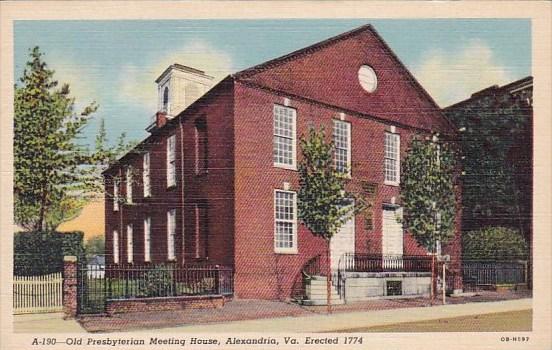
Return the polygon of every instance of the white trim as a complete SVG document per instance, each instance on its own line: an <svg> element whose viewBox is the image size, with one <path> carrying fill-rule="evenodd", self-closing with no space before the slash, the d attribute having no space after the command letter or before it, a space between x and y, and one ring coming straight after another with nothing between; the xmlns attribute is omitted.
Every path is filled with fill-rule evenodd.
<svg viewBox="0 0 552 350"><path fill-rule="evenodd" d="M292 115L292 164L280 163L274 160L274 155L272 155L273 159L273 166L276 167L291 170L297 170L297 110L294 108L274 103L273 108L273 119L272 117L273 125L273 133L272 131L273 145L272 150L274 153L274 146L275 148L274 140L274 136L283 137L275 134L274 121L276 114L276 110L279 108L291 110L293 112Z"/></svg>
<svg viewBox="0 0 552 350"><path fill-rule="evenodd" d="M120 201L119 194L119 184L120 182L118 178L115 178L113 184L114 182L113 193L113 211L119 211L119 199Z"/></svg>
<svg viewBox="0 0 552 350"><path fill-rule="evenodd" d="M132 185L133 179L132 172L132 168L130 165L126 170L126 201L129 205L133 203L133 190Z"/></svg>
<svg viewBox="0 0 552 350"><path fill-rule="evenodd" d="M176 135L172 135L167 138L166 149L166 174L167 188L171 187L176 186ZM171 148L171 143L172 145L172 151ZM172 167L172 172L171 170Z"/></svg>
<svg viewBox="0 0 552 350"><path fill-rule="evenodd" d="M167 260L175 260L176 258L176 209L171 209L167 211Z"/></svg>
<svg viewBox="0 0 552 350"><path fill-rule="evenodd" d="M143 156L143 174L142 172L143 180L143 193L144 197L150 197L151 195L151 157L149 152L146 152Z"/></svg>
<svg viewBox="0 0 552 350"><path fill-rule="evenodd" d="M144 219L144 261L146 262L150 262L151 260L151 217L149 216L145 218Z"/></svg>
<svg viewBox="0 0 552 350"><path fill-rule="evenodd" d="M298 239L297 237L298 233L297 216L297 194L295 191L291 191L279 189L273 189L273 223L274 227L273 232L273 238L274 252L278 254L298 254L298 248L297 243ZM292 223L292 247L288 248L276 247L276 234L277 236L276 225L277 220L276 217L276 193L278 192L293 194L293 220L287 221ZM278 221L282 221L281 219Z"/></svg>
<svg viewBox="0 0 552 350"><path fill-rule="evenodd" d="M119 253L120 255L119 248L119 235L117 230L113 230L113 243L112 241L113 249L113 260L114 264L119 264L119 257L120 259Z"/></svg>
<svg viewBox="0 0 552 350"><path fill-rule="evenodd" d="M128 223L127 228L127 260L128 264L133 263L133 256L134 252L133 245L133 225Z"/></svg>
<svg viewBox="0 0 552 350"><path fill-rule="evenodd" d="M384 165L383 169L384 173L384 185L395 186L399 186L400 184L401 168L400 170L401 164L401 149L400 140L401 142L400 134L395 132L385 131L384 134ZM390 136L396 137L396 153L397 151L395 162L396 170L395 168L396 174L396 181L388 180L386 177L386 171L385 164L387 159L389 159L385 156L386 150L386 145L387 135L392 135Z"/></svg>
<svg viewBox="0 0 552 350"><path fill-rule="evenodd" d="M333 123L334 123L332 131L332 138L334 141L334 147L335 145L335 132L333 132L335 129L335 125L338 124L342 124L347 125L347 131L346 129L347 137L347 161L346 168L347 166L347 171L346 175L351 176L352 174L352 139L351 141L352 135L352 123L347 121L341 120L333 119ZM334 157L334 166L336 166L335 161L335 154Z"/></svg>

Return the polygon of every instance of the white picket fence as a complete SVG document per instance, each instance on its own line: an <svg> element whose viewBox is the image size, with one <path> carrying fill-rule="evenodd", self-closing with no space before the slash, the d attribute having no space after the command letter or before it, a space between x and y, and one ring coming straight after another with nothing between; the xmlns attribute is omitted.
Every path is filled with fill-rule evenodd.
<svg viewBox="0 0 552 350"><path fill-rule="evenodd" d="M13 276L13 304L14 314L55 312L62 311L63 307L63 281L62 272L45 275L29 276Z"/></svg>

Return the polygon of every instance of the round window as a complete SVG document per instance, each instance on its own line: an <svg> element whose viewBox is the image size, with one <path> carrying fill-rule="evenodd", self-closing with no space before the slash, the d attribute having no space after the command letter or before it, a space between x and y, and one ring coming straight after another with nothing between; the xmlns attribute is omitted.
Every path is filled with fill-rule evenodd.
<svg viewBox="0 0 552 350"><path fill-rule="evenodd" d="M370 93L374 92L377 87L377 77L375 72L372 67L366 65L362 65L358 72L358 76L359 82L363 89Z"/></svg>

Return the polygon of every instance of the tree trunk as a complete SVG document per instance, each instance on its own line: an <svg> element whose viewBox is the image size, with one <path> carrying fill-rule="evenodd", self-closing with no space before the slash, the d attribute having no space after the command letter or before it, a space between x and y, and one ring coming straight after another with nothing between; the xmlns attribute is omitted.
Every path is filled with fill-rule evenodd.
<svg viewBox="0 0 552 350"><path fill-rule="evenodd" d="M37 229L41 231L45 231L45 216L46 198L47 194L46 189L43 189L41 196L39 219L39 221L37 227Z"/></svg>
<svg viewBox="0 0 552 350"><path fill-rule="evenodd" d="M327 264L326 268L327 276L326 281L328 282L326 283L327 289L327 314L331 314L332 310L331 309L331 266L330 245L330 240L328 240L327 243L326 258Z"/></svg>

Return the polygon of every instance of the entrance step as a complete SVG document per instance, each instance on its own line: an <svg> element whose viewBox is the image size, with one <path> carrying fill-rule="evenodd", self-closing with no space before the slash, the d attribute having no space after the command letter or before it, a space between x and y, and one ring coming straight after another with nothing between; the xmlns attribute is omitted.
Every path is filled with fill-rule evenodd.
<svg viewBox="0 0 552 350"><path fill-rule="evenodd" d="M310 280L306 281L305 292L306 290L306 300L302 300L304 305L327 305L327 292L326 277L320 276L313 276ZM331 304L333 305L344 304L344 300L340 298L335 286L331 285Z"/></svg>

